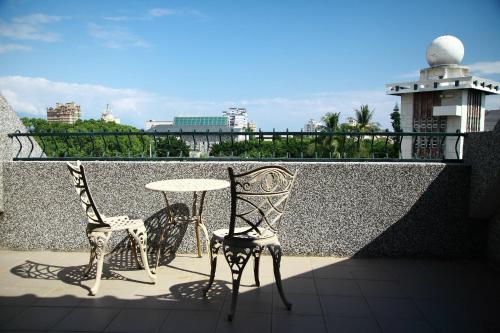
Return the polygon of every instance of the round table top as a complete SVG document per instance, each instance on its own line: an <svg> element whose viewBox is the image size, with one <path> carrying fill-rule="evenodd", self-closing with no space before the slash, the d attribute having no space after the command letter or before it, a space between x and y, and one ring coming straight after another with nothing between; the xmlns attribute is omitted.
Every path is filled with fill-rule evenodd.
<svg viewBox="0 0 500 333"><path fill-rule="evenodd" d="M148 183L145 188L155 191L170 192L186 192L205 191L223 189L229 187L230 185L229 181L217 179L171 179L167 180L164 180Z"/></svg>

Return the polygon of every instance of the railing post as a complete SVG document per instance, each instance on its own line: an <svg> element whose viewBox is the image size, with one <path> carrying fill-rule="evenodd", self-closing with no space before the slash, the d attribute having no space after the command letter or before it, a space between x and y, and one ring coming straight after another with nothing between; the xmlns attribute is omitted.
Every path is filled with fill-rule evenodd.
<svg viewBox="0 0 500 333"><path fill-rule="evenodd" d="M457 138L455 145L455 151L457 160L461 159L460 158L459 150L459 146L461 135L460 129L458 129L456 130Z"/></svg>
<svg viewBox="0 0 500 333"><path fill-rule="evenodd" d="M288 127L286 130L286 154L287 158L290 158L289 147L289 138Z"/></svg>

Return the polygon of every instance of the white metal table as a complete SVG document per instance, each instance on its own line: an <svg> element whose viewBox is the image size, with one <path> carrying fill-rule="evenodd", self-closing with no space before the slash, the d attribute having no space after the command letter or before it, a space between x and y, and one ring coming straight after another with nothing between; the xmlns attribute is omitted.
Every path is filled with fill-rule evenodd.
<svg viewBox="0 0 500 333"><path fill-rule="evenodd" d="M169 179L148 183L145 187L150 190L162 192L165 200L168 217L168 223L176 223L176 218L185 222L193 222L195 225L195 231L198 256L201 257L201 244L200 240L199 229L202 229L205 236L206 248L210 259L211 255L209 243L209 237L208 232L202 218L203 207L205 196L207 191L229 188L230 184L227 180L213 179ZM193 196L192 211L190 216L181 216L175 217L170 205L167 194L169 192L193 192ZM161 252L161 244L163 243L168 224L166 224L164 229L161 234L159 242L157 245L157 251L156 268L158 265Z"/></svg>

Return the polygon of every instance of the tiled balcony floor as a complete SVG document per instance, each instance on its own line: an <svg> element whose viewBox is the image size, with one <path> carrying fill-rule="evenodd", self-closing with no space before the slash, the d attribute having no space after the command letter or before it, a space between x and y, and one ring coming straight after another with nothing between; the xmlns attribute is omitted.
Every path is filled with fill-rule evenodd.
<svg viewBox="0 0 500 333"><path fill-rule="evenodd" d="M166 266L159 267L157 284L149 284L145 272L120 269L121 257L109 260L113 274L103 281L98 296L88 296L88 288L94 280L81 281L81 272L88 259L88 253L32 252L0 251L0 329L4 331L111 332L324 332L500 332L500 274L489 269L484 263L471 261L453 261L295 257L283 257L282 274L286 294L293 305L292 312L285 311L274 285L271 258L265 255L261 261L261 288L254 287L252 261L245 269L236 315L232 323L227 322L226 317L230 301L229 268L221 255L216 280L208 299L204 299L200 290L208 278L208 259L180 254Z"/></svg>

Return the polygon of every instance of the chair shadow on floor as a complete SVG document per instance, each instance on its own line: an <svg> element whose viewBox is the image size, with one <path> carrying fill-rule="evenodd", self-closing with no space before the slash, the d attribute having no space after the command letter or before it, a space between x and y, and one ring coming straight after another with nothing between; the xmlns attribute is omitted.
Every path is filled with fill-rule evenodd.
<svg viewBox="0 0 500 333"><path fill-rule="evenodd" d="M165 236L163 244L158 245L162 248L159 262L159 266L170 264L175 257L177 251L186 232L188 225L184 224L169 225L165 228L169 216L163 208L145 220L145 223L148 235L148 260L150 267L154 267L156 260L157 247L162 232L165 231ZM86 278L83 274L88 264L72 266L62 266L26 260L25 262L10 269L11 273L19 277L29 279L54 280L59 280L66 284L78 286L89 291L91 289L81 282L95 279L96 269L95 264ZM128 236L125 236L113 249L106 254L102 275L102 280L115 280L130 281L139 283L150 284L150 282L132 279L117 272L124 271L133 271L138 270L137 263L132 256L131 244ZM173 205L173 212L181 214L185 213L188 208L183 204ZM138 260L141 261L140 255Z"/></svg>
<svg viewBox="0 0 500 333"><path fill-rule="evenodd" d="M214 310L220 308L224 300L225 296L229 294L231 290L228 286L228 282L223 280L214 280L213 286L209 293L204 298L203 290L206 286L208 281L205 278L204 280L190 281L190 282L175 284L169 288L170 293L155 295L138 295L147 299L163 301L174 301L178 303L177 308L195 308L199 310Z"/></svg>

